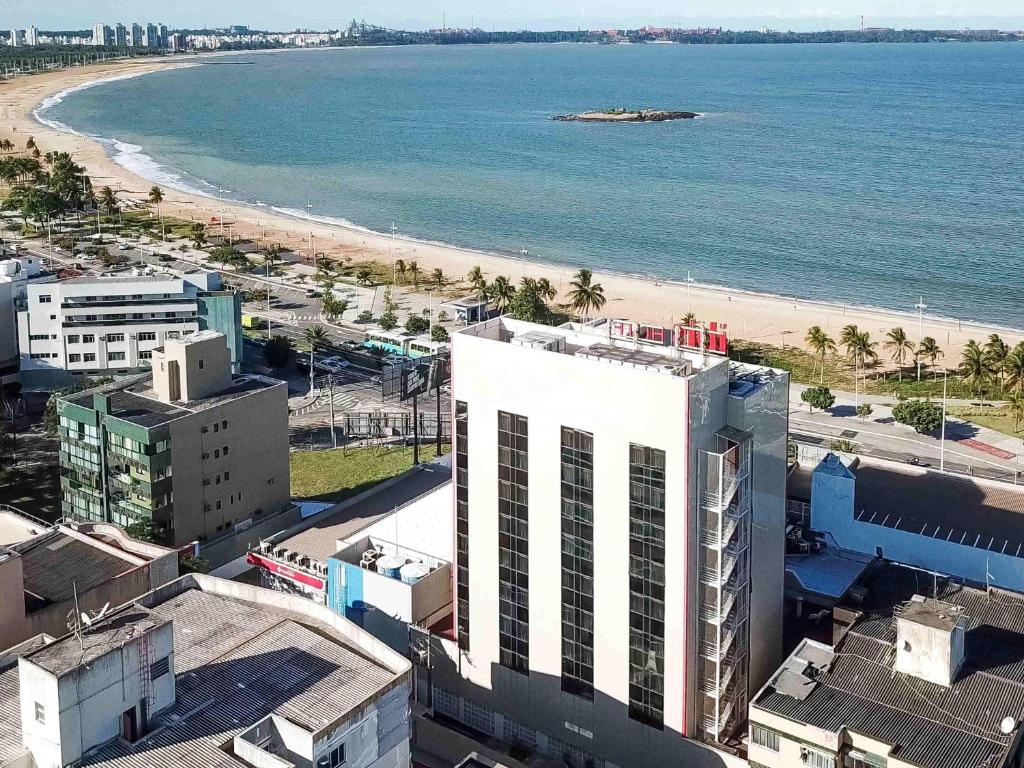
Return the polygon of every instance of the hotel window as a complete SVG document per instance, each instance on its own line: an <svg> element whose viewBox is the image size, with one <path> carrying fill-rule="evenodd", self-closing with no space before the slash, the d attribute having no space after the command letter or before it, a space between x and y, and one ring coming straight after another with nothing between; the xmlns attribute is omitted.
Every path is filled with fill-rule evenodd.
<svg viewBox="0 0 1024 768"><path fill-rule="evenodd" d="M758 725L752 723L751 728L751 737L754 744L768 750L775 752L779 752L779 734L776 732Z"/></svg>
<svg viewBox="0 0 1024 768"><path fill-rule="evenodd" d="M124 341L124 333L116 333L114 334L108 334L106 339L108 343L115 343Z"/></svg>
<svg viewBox="0 0 1024 768"><path fill-rule="evenodd" d="M140 332L137 337L138 341L156 341L156 332Z"/></svg>
<svg viewBox="0 0 1024 768"><path fill-rule="evenodd" d="M593 436L589 433L563 427L561 431L561 553L562 635L562 690L593 701L593 651L594 639L593 580Z"/></svg>
<svg viewBox="0 0 1024 768"><path fill-rule="evenodd" d="M69 354L68 359L69 363L76 363L80 362L81 358L81 354Z"/></svg>
<svg viewBox="0 0 1024 768"><path fill-rule="evenodd" d="M95 334L83 334L82 337L82 343L95 343Z"/></svg>
<svg viewBox="0 0 1024 768"><path fill-rule="evenodd" d="M38 298L38 303L51 303L52 299L50 295L42 294Z"/></svg>
<svg viewBox="0 0 1024 768"><path fill-rule="evenodd" d="M836 768L836 759L833 755L827 754L806 746L800 746L801 762L810 768Z"/></svg>
<svg viewBox="0 0 1024 768"><path fill-rule="evenodd" d="M329 752L328 757L328 764L329 768L337 768L345 763L345 744L340 744Z"/></svg>
<svg viewBox="0 0 1024 768"><path fill-rule="evenodd" d="M469 622L469 595L468 478L468 405L463 401L455 401L455 463L457 543L456 552L457 598L457 630L458 644L461 649L468 652L470 645Z"/></svg>
<svg viewBox="0 0 1024 768"><path fill-rule="evenodd" d="M41 703L35 702L34 706L35 718L36 722L41 724L45 724L45 706Z"/></svg>
<svg viewBox="0 0 1024 768"><path fill-rule="evenodd" d="M83 362L95 362L96 358L95 353L84 353L83 358Z"/></svg>
<svg viewBox="0 0 1024 768"><path fill-rule="evenodd" d="M110 352L108 359L111 361L121 361L125 360L125 352Z"/></svg>
<svg viewBox="0 0 1024 768"><path fill-rule="evenodd" d="M74 344L79 342L79 335L67 335L67 343Z"/></svg>
<svg viewBox="0 0 1024 768"><path fill-rule="evenodd" d="M527 417L499 411L498 416L498 506L499 528L499 640L501 665L525 675L529 674L528 482L528 456Z"/></svg>
<svg viewBox="0 0 1024 768"><path fill-rule="evenodd" d="M630 504L629 563L630 596L629 717L659 729L663 727L664 672L665 522L665 452L657 449L631 444L629 472Z"/></svg>
<svg viewBox="0 0 1024 768"><path fill-rule="evenodd" d="M140 351L138 355L140 360L148 360L152 359L152 351Z"/></svg>

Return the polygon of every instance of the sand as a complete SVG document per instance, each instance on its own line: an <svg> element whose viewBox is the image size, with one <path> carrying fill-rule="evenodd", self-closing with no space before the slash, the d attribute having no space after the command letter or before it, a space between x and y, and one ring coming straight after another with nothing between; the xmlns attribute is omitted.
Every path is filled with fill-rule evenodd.
<svg viewBox="0 0 1024 768"><path fill-rule="evenodd" d="M885 331L901 325L912 340L918 339L918 319L912 308L917 299L912 286L907 286L907 314L805 301L740 291L630 277L601 271L598 265L588 264L609 298L602 315L670 326L690 310L702 320L726 323L732 337L788 346L802 345L807 328L818 324L835 337L843 326L853 323L882 343ZM66 151L88 170L95 187L120 185L121 197L143 199L154 182L138 177L109 158L101 144L85 137L59 132L37 122L30 113L46 97L94 80L181 64L177 62L147 60L122 62L23 77L0 84L0 137L10 138L20 149L31 134L42 151ZM164 215L203 221L211 233L219 232L222 219L234 234L309 255L310 235L316 250L329 258L376 259L390 264L392 236L289 217L265 209L229 203L164 187ZM547 277L560 292L566 291L576 267L552 266L486 253L397 237L394 258L416 261L424 275L437 266L450 278L460 278L478 264L489 279L502 273L517 283L522 276ZM945 353L944 364L954 366L959 359L961 347L971 338L981 342L996 329L1012 345L1024 339L1024 332L925 317L922 335L934 337Z"/></svg>

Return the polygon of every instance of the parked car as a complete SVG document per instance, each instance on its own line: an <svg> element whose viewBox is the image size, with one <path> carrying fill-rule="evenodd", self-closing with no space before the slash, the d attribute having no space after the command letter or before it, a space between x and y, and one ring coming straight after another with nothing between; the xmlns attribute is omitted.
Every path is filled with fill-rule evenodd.
<svg viewBox="0 0 1024 768"><path fill-rule="evenodd" d="M314 367L319 370L329 373L337 373L349 367L350 363L348 361L336 356L332 356L315 362Z"/></svg>

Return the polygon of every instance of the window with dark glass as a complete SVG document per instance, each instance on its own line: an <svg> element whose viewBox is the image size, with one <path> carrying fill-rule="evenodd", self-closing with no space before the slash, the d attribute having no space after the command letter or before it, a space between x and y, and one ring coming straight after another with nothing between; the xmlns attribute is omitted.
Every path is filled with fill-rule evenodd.
<svg viewBox="0 0 1024 768"><path fill-rule="evenodd" d="M629 717L659 729L663 727L664 666L665 518L665 451L637 445L630 445L629 560L630 596Z"/></svg>
<svg viewBox="0 0 1024 768"><path fill-rule="evenodd" d="M588 699L593 700L593 471L593 436L589 433L564 427L561 432L561 570L562 610L562 690Z"/></svg>
<svg viewBox="0 0 1024 768"><path fill-rule="evenodd" d="M529 674L528 535L528 462L527 417L498 411L498 454L499 570L499 660L502 665L523 674Z"/></svg>
<svg viewBox="0 0 1024 768"><path fill-rule="evenodd" d="M455 401L455 473L456 495L456 540L457 636L459 648L467 652L470 646L469 623L469 557L468 518L468 405L463 401Z"/></svg>

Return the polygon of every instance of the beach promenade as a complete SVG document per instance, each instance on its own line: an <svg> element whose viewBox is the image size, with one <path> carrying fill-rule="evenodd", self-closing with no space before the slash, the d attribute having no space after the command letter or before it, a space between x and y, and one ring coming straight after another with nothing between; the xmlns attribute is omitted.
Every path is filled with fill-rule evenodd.
<svg viewBox="0 0 1024 768"><path fill-rule="evenodd" d="M478 264L488 279L505 274L516 284L522 276L547 277L563 296L577 267L591 267L609 299L602 314L669 326L690 311L703 320L725 322L732 337L778 345L801 346L807 327L819 325L836 338L844 325L855 324L882 342L885 331L899 325L915 343L918 336L918 319L912 307L918 298L913 285L907 285L906 314L823 303L603 272L600 264L580 264L573 267L539 264L510 257L396 237L393 250L391 235L280 214L266 207L241 205L165 187L164 214L206 223L214 233L223 221L229 223L233 235L307 254L312 250L329 258L375 259L388 264L392 259L415 260L424 274L439 267L449 279L463 276ZM181 66L187 59L168 61L129 61L42 74L0 83L0 138L9 138L20 150L31 135L41 151L68 152L87 169L95 187L111 186L125 199L144 199L153 182L139 177L111 159L100 142L40 124L31 113L46 98L96 80L140 74L168 66ZM950 363L958 359L961 347L971 338L982 342L995 328L924 316L923 335L934 337ZM1024 338L1024 331L997 329L1011 346Z"/></svg>

